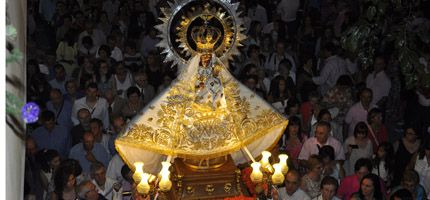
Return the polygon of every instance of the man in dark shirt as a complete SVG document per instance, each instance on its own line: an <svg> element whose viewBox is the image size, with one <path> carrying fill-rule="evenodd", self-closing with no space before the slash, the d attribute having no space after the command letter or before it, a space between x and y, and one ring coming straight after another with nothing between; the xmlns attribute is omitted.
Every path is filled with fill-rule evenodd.
<svg viewBox="0 0 430 200"><path fill-rule="evenodd" d="M72 146L73 146L81 142L81 139L83 135L86 131L90 131L90 127L89 124L91 117L89 110L85 108L83 108L78 111L78 119L80 123L72 128L70 131L70 133L72 140Z"/></svg>

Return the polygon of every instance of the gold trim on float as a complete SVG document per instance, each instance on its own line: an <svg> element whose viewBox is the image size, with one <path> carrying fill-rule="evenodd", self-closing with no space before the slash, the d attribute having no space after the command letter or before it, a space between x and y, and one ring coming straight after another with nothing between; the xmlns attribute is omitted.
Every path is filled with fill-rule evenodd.
<svg viewBox="0 0 430 200"><path fill-rule="evenodd" d="M125 161L125 157L117 145L122 145L152 152L169 156L173 156L174 155L180 158L191 159L209 159L224 156L235 152L250 144L256 140L260 138L277 129L282 128L277 137L271 145L266 149L272 149L277 143L285 129L288 124L288 120L287 120L259 134L254 134L253 137L249 138L240 145L236 147L220 152L209 154L200 154L196 155L184 154L180 152L174 151L165 150L153 148L127 141L118 140L119 138L115 140L115 147ZM135 167L131 167L132 170ZM131 166L133 165L127 164Z"/></svg>
<svg viewBox="0 0 430 200"><path fill-rule="evenodd" d="M201 170L210 169L215 169L220 167L226 164L228 160L224 160L222 163L214 165L204 166L200 165L200 166L193 165L185 161L183 161L184 164L189 167L195 169L203 169Z"/></svg>

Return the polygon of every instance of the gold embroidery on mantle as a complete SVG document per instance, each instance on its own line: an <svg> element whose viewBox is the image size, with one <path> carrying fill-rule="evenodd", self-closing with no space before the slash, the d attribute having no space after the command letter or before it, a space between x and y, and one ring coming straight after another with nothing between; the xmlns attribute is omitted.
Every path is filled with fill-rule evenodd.
<svg viewBox="0 0 430 200"><path fill-rule="evenodd" d="M123 138L123 140L117 142L159 153L167 155L174 155L186 158L210 158L222 156L235 152L272 131L281 127L285 128L287 122L283 116L269 107L266 109L260 110L256 116L251 116L250 105L245 96L240 97L239 85L233 77L227 80L222 79L227 107L212 110L209 105L201 105L194 102L194 86L195 80L183 80L175 83L172 87L168 94L167 101L161 103L158 109L157 115L150 125L140 124L135 124Z"/></svg>

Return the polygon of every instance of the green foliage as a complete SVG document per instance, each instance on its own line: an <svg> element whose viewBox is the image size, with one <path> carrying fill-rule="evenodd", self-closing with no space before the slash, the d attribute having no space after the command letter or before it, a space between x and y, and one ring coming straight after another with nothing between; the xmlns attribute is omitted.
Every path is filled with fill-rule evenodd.
<svg viewBox="0 0 430 200"><path fill-rule="evenodd" d="M394 54L400 63L401 71L405 77L407 89L412 89L418 86L430 89L430 75L424 72L424 66L419 63L419 56L417 48L417 42L424 43L428 45L430 41L430 34L424 30L424 26L420 25L412 28L413 32L406 30L411 27L411 22L422 15L419 11L420 0L366 0L370 5L356 24L343 33L341 40L342 47L348 51L353 53L357 53L359 62L364 69L372 68L373 64L373 57L383 43L393 42L395 47Z"/></svg>
<svg viewBox="0 0 430 200"><path fill-rule="evenodd" d="M24 105L25 103L21 100L11 93L7 91L6 92L6 101L7 99L6 107L6 111L9 113L16 115L21 113L21 109Z"/></svg>
<svg viewBox="0 0 430 200"><path fill-rule="evenodd" d="M7 91L6 92L6 112L15 115L17 115L21 113L21 109L24 105L25 103L13 94ZM23 58L23 53L16 49L9 50L10 54L6 57L6 66L11 63L14 62L20 62ZM15 27L11 25L7 25L6 28L6 33L7 39L11 40L15 40L17 32Z"/></svg>

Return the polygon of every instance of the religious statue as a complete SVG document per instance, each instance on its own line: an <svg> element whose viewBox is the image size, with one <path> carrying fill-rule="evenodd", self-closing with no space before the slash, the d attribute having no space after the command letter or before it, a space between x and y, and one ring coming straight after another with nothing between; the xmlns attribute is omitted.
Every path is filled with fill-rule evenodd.
<svg viewBox="0 0 430 200"><path fill-rule="evenodd" d="M246 147L255 158L260 152L275 146L287 125L287 119L272 107L264 100L243 85L231 75L228 69L228 59L235 54L239 54L237 47L245 37L241 32L243 23L236 11L239 3L232 3L228 0L217 0L207 1L203 6L201 1L185 0L178 0L170 3L170 8L163 8L164 17L160 18L164 23L156 27L162 32L159 36L163 39L158 46L165 49L162 53L166 53L166 60L178 65L179 74L176 80L172 81L171 85L151 102L133 119L115 142L116 148L129 167L136 161L144 161L145 169L158 171L162 155L167 155L192 160L207 160L215 158L231 155L235 163L247 162L248 158L240 150ZM176 44L183 50L177 51Z"/></svg>

